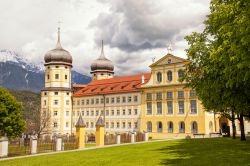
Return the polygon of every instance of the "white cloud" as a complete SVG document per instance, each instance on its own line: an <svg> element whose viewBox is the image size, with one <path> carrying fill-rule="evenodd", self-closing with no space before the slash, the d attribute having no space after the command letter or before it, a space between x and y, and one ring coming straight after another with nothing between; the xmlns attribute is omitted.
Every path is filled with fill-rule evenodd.
<svg viewBox="0 0 250 166"><path fill-rule="evenodd" d="M151 63L152 57L160 58L167 53L166 44L172 43L177 56L185 57L184 49L188 46L183 38L188 33L202 29L202 22L209 10L209 0L160 0L156 1L152 0L136 0L138 1L130 0L91 1L77 0L21 0L11 0L7 1L0 1L0 25L1 29L0 34L0 48L14 50L19 52L32 62L37 64L41 63L46 52L55 47L57 35L57 23L59 19L63 22L61 26L61 31L62 46L72 54L74 68L84 74L89 74L91 62L99 56L101 39L104 39L105 45L105 55L114 62L116 75L125 75L150 71L148 67Z"/></svg>

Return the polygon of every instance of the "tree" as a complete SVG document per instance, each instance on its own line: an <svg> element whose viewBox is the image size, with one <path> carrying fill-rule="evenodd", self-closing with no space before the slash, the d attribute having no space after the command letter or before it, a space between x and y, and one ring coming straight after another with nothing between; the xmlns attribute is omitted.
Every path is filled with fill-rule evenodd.
<svg viewBox="0 0 250 166"><path fill-rule="evenodd" d="M16 100L8 91L1 87L0 88L0 136L4 136L7 135L7 137L12 138L14 138L20 136L23 132L25 128L25 122L23 119L21 114L22 110L22 105L18 102Z"/></svg>
<svg viewBox="0 0 250 166"><path fill-rule="evenodd" d="M250 2L243 0L212 0L210 4L210 13L205 21L205 30L201 33L193 33L185 38L190 46L187 50L186 49L188 58L193 62L187 65L184 79L189 83L188 85L197 91L198 96L207 110L214 110L218 112L232 114L233 116L235 112L240 122L241 134L241 140L245 140L243 116L250 116L250 68L250 51L249 47L250 43Z"/></svg>

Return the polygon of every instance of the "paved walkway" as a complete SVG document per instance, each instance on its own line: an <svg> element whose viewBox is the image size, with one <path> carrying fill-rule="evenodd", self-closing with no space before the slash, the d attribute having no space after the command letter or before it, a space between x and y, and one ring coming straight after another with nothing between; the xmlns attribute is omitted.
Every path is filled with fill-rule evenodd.
<svg viewBox="0 0 250 166"><path fill-rule="evenodd" d="M0 161L6 160L10 160L23 158L27 158L37 156L49 155L53 154L66 153L80 151L84 151L96 149L106 148L120 146L124 146L134 144L139 144L153 142L161 142L170 140L183 139L185 138L181 138L179 137L177 138L171 138L159 140L155 140L146 142L139 142L131 143L117 144L101 146L97 146L93 147L85 148L72 150L52 152L46 153L42 153L29 155L23 156L12 157L4 158L0 159Z"/></svg>

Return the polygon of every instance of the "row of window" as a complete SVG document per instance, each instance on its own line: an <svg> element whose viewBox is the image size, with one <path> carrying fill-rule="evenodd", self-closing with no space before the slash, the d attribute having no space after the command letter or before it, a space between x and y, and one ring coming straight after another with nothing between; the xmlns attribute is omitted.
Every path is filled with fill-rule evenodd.
<svg viewBox="0 0 250 166"><path fill-rule="evenodd" d="M135 96L131 97L133 96L126 96L128 97L124 96L120 97L121 96L115 97L105 97L105 104L114 103L119 103L123 102L122 103L130 102L134 101L132 102L138 102L138 97L136 94ZM81 105L98 104L103 104L104 102L104 98L95 98L97 99L91 98L93 99L87 99L77 100L77 102L73 101L73 105Z"/></svg>
<svg viewBox="0 0 250 166"><path fill-rule="evenodd" d="M55 105L59 105L59 100L54 100L53 103ZM70 100L66 100L65 103L67 105L71 104L70 103ZM47 101L45 100L44 99L43 105L46 106L47 105Z"/></svg>
<svg viewBox="0 0 250 166"><path fill-rule="evenodd" d="M184 91L178 91L177 93L177 97L180 98L185 98L185 94ZM156 94L156 98L157 100L161 100L163 97L163 96L162 92L157 92ZM196 97L196 92L194 90L190 90L189 92L189 96L190 98L195 97ZM169 91L168 93L167 91L166 98L169 99L173 99L173 92ZM147 93L146 95L146 99L148 100L152 100L153 94L151 93Z"/></svg>
<svg viewBox="0 0 250 166"><path fill-rule="evenodd" d="M105 124L105 128L110 128L114 129L112 128L121 129L119 128L126 129L124 128L133 129L137 129L138 127L138 123L136 122L134 122L132 126L132 122L126 122L128 123L124 122L106 122ZM95 123L93 122L86 122L86 127L89 128L93 128L95 127ZM56 122L54 122L53 125L54 128L58 128L58 123ZM65 125L65 127L69 127L69 122L66 122Z"/></svg>
<svg viewBox="0 0 250 166"><path fill-rule="evenodd" d="M197 104L196 100L190 100L190 113L193 114L197 114ZM185 112L185 103L182 99L182 101L178 101L178 114L184 114ZM167 101L167 114L173 114L173 101ZM162 102L157 102L156 105L157 109L157 113L158 115L162 115L163 111L162 106ZM147 102L147 114L150 115L152 114L152 102Z"/></svg>
<svg viewBox="0 0 250 166"><path fill-rule="evenodd" d="M124 109L122 110L116 109L118 110L106 110L105 113L106 116L111 116L109 115L113 116L126 115L138 115L138 109L126 109L128 110ZM95 110L97 111L91 110L93 111L81 111L82 116L98 116L103 114L103 110ZM80 115L80 111L79 111L76 112L78 117ZM76 116L75 111L73 111L73 116Z"/></svg>
<svg viewBox="0 0 250 166"><path fill-rule="evenodd" d="M170 82L173 80L173 73L170 69L168 72L167 70L167 81ZM162 81L162 72L157 72L156 77L157 75L157 83L161 83ZM181 79L182 79L184 75L184 71L181 69L179 70L178 71L178 78Z"/></svg>
<svg viewBox="0 0 250 166"><path fill-rule="evenodd" d="M59 77L60 75L59 74L55 74L54 77L56 80L61 79ZM65 81L66 80L68 79L68 75L66 73L64 76ZM50 75L48 73L47 75L47 80L51 79L50 78Z"/></svg>
<svg viewBox="0 0 250 166"><path fill-rule="evenodd" d="M190 124L191 132L192 133L198 133L198 125L196 121L194 121ZM167 132L169 133L173 133L174 131L174 123L172 121L168 121L170 122L167 122ZM185 122L182 121L178 123L178 127L179 133L185 133ZM164 130L163 125L161 121L160 121L156 123L157 132L163 132ZM147 130L148 132L152 132L152 122L150 121L148 121L146 125L147 125Z"/></svg>
<svg viewBox="0 0 250 166"><path fill-rule="evenodd" d="M60 93L58 92L54 92L54 95L58 95ZM44 96L48 95L47 94L47 92L44 92ZM68 97L70 93L68 92L66 94Z"/></svg>

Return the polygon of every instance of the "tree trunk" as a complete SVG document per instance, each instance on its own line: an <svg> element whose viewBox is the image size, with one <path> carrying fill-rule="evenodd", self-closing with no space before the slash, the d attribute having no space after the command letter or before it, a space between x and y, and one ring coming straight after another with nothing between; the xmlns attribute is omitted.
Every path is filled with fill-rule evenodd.
<svg viewBox="0 0 250 166"><path fill-rule="evenodd" d="M244 114L240 113L240 117L239 118L240 123L241 137L241 141L245 141L246 140L244 126L244 122L243 115Z"/></svg>
<svg viewBox="0 0 250 166"><path fill-rule="evenodd" d="M232 125L233 135L233 139L236 139L236 132L235 119L235 113L236 112L232 111Z"/></svg>

